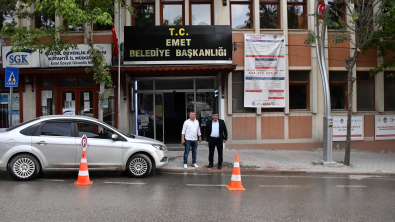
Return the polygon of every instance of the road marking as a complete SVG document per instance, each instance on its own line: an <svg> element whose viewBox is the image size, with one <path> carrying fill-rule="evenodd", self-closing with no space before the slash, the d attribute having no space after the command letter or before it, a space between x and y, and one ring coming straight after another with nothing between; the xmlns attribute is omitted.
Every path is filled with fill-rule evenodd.
<svg viewBox="0 0 395 222"><path fill-rule="evenodd" d="M59 182L64 182L65 180L49 179L38 179L36 180L42 181L46 181Z"/></svg>
<svg viewBox="0 0 395 222"><path fill-rule="evenodd" d="M211 186L227 186L229 185L217 184L186 184L186 186L202 186L206 187Z"/></svg>
<svg viewBox="0 0 395 222"><path fill-rule="evenodd" d="M254 177L281 178L313 178L334 179L342 179L346 178L353 179L357 179L357 177L361 177L368 179L378 179L395 180L395 179L388 176L384 176L366 175L354 175L334 176L313 176L293 175L255 175L243 174L240 176L245 177ZM202 174L195 172L185 172L181 173L171 172L161 172L158 174L169 174L180 175L178 174L187 175L195 175L204 176L211 175L231 176L231 174L229 173L214 173ZM355 176L355 178L351 178L350 176Z"/></svg>
<svg viewBox="0 0 395 222"><path fill-rule="evenodd" d="M103 183L110 184L121 184L136 185L145 185L148 183L143 183L129 182L105 182Z"/></svg>
<svg viewBox="0 0 395 222"><path fill-rule="evenodd" d="M349 175L350 180L351 179L355 179L359 180L364 179L371 179L382 178L386 178L385 176L369 175Z"/></svg>
<svg viewBox="0 0 395 222"><path fill-rule="evenodd" d="M272 187L285 188L290 188L299 187L303 187L299 185L260 185L260 187L269 187L274 188Z"/></svg>
<svg viewBox="0 0 395 222"><path fill-rule="evenodd" d="M360 185L338 185L337 187L343 188L347 187L348 188L364 188L368 186Z"/></svg>

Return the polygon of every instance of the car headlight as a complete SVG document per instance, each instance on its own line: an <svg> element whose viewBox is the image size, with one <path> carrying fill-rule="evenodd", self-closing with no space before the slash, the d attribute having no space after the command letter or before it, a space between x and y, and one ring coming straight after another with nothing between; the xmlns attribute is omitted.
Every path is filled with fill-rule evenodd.
<svg viewBox="0 0 395 222"><path fill-rule="evenodd" d="M167 147L162 145L152 144L152 146L159 150L165 151L166 149L167 151Z"/></svg>

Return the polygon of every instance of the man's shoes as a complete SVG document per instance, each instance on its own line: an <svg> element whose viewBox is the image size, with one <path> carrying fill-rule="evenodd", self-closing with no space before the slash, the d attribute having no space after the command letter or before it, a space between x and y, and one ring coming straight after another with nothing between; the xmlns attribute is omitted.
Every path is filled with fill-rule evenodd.
<svg viewBox="0 0 395 222"><path fill-rule="evenodd" d="M206 167L209 168L213 168L213 164L210 164Z"/></svg>
<svg viewBox="0 0 395 222"><path fill-rule="evenodd" d="M192 165L196 168L199 167L196 163Z"/></svg>
<svg viewBox="0 0 395 222"><path fill-rule="evenodd" d="M184 164L183 168L184 166L184 169L187 169L187 164Z"/></svg>
<svg viewBox="0 0 395 222"><path fill-rule="evenodd" d="M222 165L218 165L218 168L219 170L222 169Z"/></svg>

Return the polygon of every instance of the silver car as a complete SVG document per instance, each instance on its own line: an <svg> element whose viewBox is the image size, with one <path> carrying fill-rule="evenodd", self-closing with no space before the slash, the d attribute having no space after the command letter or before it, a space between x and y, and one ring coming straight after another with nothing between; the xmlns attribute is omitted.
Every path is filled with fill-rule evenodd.
<svg viewBox="0 0 395 222"><path fill-rule="evenodd" d="M126 171L131 177L145 177L152 171L167 164L168 158L166 146L159 141L139 136L125 134L111 126L94 118L83 116L55 116L43 116L7 129L0 129L0 170L4 171L7 170L17 180L31 180L35 178L40 171L65 171L74 170L78 172L82 154L81 137L86 134L88 140L88 145L86 149L86 153L89 170L111 170Z"/></svg>

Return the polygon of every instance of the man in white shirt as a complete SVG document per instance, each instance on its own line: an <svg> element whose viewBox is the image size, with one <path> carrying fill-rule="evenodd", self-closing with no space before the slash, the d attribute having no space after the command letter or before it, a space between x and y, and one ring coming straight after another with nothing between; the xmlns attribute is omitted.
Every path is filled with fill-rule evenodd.
<svg viewBox="0 0 395 222"><path fill-rule="evenodd" d="M201 142L201 134L200 130L199 123L196 119L196 115L194 111L189 112L189 119L185 121L183 125L182 132L181 142L184 146L185 143L184 162L184 166L185 170L187 167L187 163L189 152L192 146L192 163L194 167L199 167L196 163L197 149L198 141Z"/></svg>

